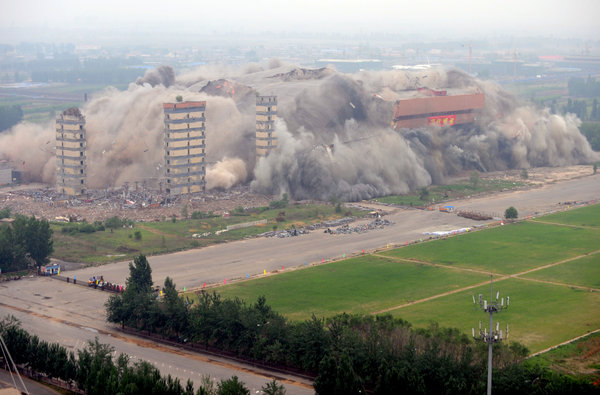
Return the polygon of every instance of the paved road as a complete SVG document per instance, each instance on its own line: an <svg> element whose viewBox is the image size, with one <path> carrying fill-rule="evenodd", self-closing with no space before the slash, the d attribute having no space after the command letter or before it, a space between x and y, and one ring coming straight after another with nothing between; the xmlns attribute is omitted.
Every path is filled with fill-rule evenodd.
<svg viewBox="0 0 600 395"><path fill-rule="evenodd" d="M263 274L265 270L269 272L320 263L328 260L341 258L343 254L349 255L383 247L401 245L424 237L423 232L458 229L464 227L482 226L480 222L437 211L426 211L414 209L397 209L384 218L394 221L394 225L362 234L340 235L331 235L318 231L296 237L286 238L256 238L171 254L149 257L155 284L161 285L167 276L172 278L179 289L202 287L204 283L220 283ZM501 215L508 206L515 206L521 217L567 208L559 203L570 201L588 201L600 199L600 174L531 190L500 193L493 196L475 198L446 203L454 206L459 210L469 210ZM98 267L90 267L62 274L88 280L89 276L102 274L107 281L123 284L129 273L127 261Z"/></svg>
<svg viewBox="0 0 600 395"><path fill-rule="evenodd" d="M203 283L223 283L225 278L229 280L251 276L282 269L288 270L293 267L303 267L305 262L313 264L366 250L398 245L424 237L423 232L458 229L462 227L482 225L477 222L437 211L426 211L407 209L396 209L387 218L396 224L362 234L342 235L331 235L316 231L308 235L282 239L252 239L150 258L155 284L161 284L166 276L172 277L179 288L201 287ZM185 381L188 377L197 382L203 373L216 378L227 378L235 374L255 392L269 380L269 375L246 366L235 367L225 361L214 361L175 349L154 345L120 334L104 321L104 303L108 295L102 292L48 278L32 278L0 284L0 314L13 314L22 320L25 328L46 340L57 341L73 349L81 348L88 340L98 336L101 342L113 345L117 350L147 360L160 368L163 374L170 373ZM467 199L450 203L459 209L474 210L489 213L503 213L508 206L515 206L522 217L566 208L559 202L600 200L600 174L531 190L501 193L490 197ZM92 275L102 274L109 282L124 282L128 274L128 261L99 267L62 272L61 276L77 276L80 281ZM299 382L285 384L289 394L313 393L301 379L291 377Z"/></svg>

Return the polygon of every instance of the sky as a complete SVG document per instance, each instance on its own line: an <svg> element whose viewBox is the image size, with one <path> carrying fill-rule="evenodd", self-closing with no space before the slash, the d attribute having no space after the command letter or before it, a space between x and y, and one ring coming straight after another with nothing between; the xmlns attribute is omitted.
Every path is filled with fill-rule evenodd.
<svg viewBox="0 0 600 395"><path fill-rule="evenodd" d="M438 36L448 39L454 38L517 35L593 39L600 39L600 0L594 0L413 0L363 0L304 0L300 1L276 0L219 0L210 2L198 0L104 0L100 1L92 0L0 0L0 30L5 38L26 40L28 36L49 37L62 34L76 41L78 32L100 31L123 32L134 31L142 34L179 33L232 33L269 32L329 34L368 34L373 33L404 34L418 36ZM82 39L88 39L89 35L81 35Z"/></svg>

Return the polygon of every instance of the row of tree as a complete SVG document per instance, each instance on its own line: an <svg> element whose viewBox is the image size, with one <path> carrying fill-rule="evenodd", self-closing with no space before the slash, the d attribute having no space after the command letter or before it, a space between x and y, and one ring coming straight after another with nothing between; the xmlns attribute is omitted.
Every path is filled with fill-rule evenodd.
<svg viewBox="0 0 600 395"><path fill-rule="evenodd" d="M408 322L390 315L368 316L342 314L325 320L314 317L302 322L290 322L267 305L263 296L250 306L238 299L223 299L216 293L201 293L197 301L192 302L179 296L171 279L166 278L161 298L153 292L151 269L145 257L140 254L131 265L125 293L112 296L107 302L107 319L111 322L238 355L259 362L302 371L317 376L314 385L317 394L346 394L363 393L367 390L379 394L397 393L401 391L411 393L483 393L485 386L487 346L475 343L456 329L439 328L436 324L426 329L413 329ZM494 344L494 359L497 379L494 391L507 393L512 390L501 383L514 384L513 376L535 374L530 372L530 368L515 364L527 355L527 349L514 341L510 345ZM549 393L568 393L572 388L587 390L586 384L560 377L559 381L551 379L552 386L543 383L543 390ZM532 391L542 384L538 382L521 383L521 388Z"/></svg>
<svg viewBox="0 0 600 395"><path fill-rule="evenodd" d="M49 257L53 250L52 230L47 220L37 220L34 216L28 217L17 215L12 223L0 225L0 269L4 272L16 271L26 269L32 264L39 267L49 261Z"/></svg>
<svg viewBox="0 0 600 395"><path fill-rule="evenodd" d="M595 123L583 123L580 128L581 133L584 135L590 144L593 150L600 151L600 122Z"/></svg>
<svg viewBox="0 0 600 395"><path fill-rule="evenodd" d="M200 387L194 392L194 382L188 380L185 386L176 378L161 375L158 369L146 361L141 361L130 364L129 357L124 353L113 359L114 350L111 346L99 343L98 339L89 342L85 348L77 351L77 355L57 343L49 343L31 335L21 328L19 321L11 316L7 316L0 323L0 333L15 363L27 369L33 376L38 375L61 380L69 385L82 390L89 395L118 394L130 395L143 394L188 395L249 395L250 391L236 376L222 380L216 386L209 376L203 377ZM285 388L274 380L262 387L264 394L279 395L285 394Z"/></svg>
<svg viewBox="0 0 600 395"><path fill-rule="evenodd" d="M586 79L579 77L573 77L569 79L568 83L569 95L576 97L600 97L600 82L590 75Z"/></svg>
<svg viewBox="0 0 600 395"><path fill-rule="evenodd" d="M566 105L563 107L562 112L563 114L568 113L572 113L576 115L580 120L585 121L600 121L600 108L598 103L598 99L594 98L592 105L591 112L588 112L588 104L586 100L573 100L569 98Z"/></svg>

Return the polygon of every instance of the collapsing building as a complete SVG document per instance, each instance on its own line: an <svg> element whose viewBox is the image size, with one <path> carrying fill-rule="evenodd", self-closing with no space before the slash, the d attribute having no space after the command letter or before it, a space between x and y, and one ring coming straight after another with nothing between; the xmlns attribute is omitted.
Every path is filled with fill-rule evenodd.
<svg viewBox="0 0 600 395"><path fill-rule="evenodd" d="M395 130L415 128L431 125L443 127L471 123L475 120L476 111L484 107L484 94L480 92L473 93L453 92L449 95L447 90L438 91L423 88L416 91L417 96L414 96L414 90L411 94L411 97L402 97L395 102L394 111L393 126Z"/></svg>
<svg viewBox="0 0 600 395"><path fill-rule="evenodd" d="M174 195L205 191L205 115L206 101L190 101L177 103L163 103L164 119L165 164L166 172L166 193Z"/></svg>
<svg viewBox="0 0 600 395"><path fill-rule="evenodd" d="M87 142L86 144L85 118L81 113L78 108L73 107L66 110L59 115L56 120L56 155L57 173L56 180L57 190L61 193L72 196L83 195L86 190L86 180L87 176L86 161L86 156Z"/></svg>
<svg viewBox="0 0 600 395"><path fill-rule="evenodd" d="M274 123L277 117L277 96L256 96L256 152L257 158L267 156L272 149L276 148L277 144L277 139L275 135Z"/></svg>
<svg viewBox="0 0 600 395"><path fill-rule="evenodd" d="M8 165L7 161L0 160L0 186L4 185L8 185L20 182L21 178L21 173L15 170L10 166Z"/></svg>

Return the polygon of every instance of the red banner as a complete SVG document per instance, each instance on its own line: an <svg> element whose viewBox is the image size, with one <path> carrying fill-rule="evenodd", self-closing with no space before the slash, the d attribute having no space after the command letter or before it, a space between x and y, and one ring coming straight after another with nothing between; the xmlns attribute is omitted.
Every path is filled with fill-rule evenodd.
<svg viewBox="0 0 600 395"><path fill-rule="evenodd" d="M455 124L456 120L456 115L447 115L445 116L437 116L429 117L428 120L428 124L430 125L445 126L451 126Z"/></svg>

